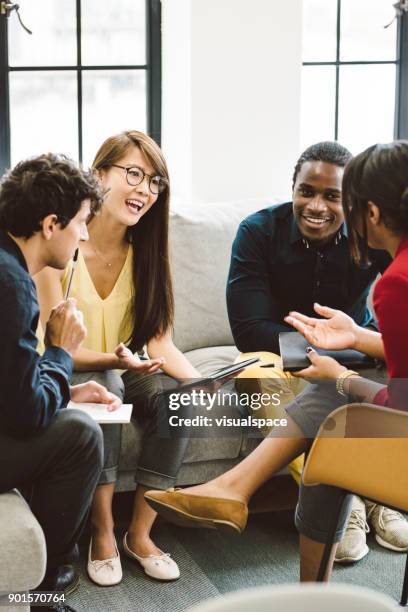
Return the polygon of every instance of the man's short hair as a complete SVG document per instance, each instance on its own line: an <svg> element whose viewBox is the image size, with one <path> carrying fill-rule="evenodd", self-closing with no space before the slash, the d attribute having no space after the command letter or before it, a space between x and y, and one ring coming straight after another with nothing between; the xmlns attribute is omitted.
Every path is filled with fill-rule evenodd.
<svg viewBox="0 0 408 612"><path fill-rule="evenodd" d="M299 171L304 163L310 161L327 163L342 167L345 167L348 162L352 157L352 155L350 151L338 143L333 141L323 141L310 146L300 156L295 167L292 185L292 189L294 188Z"/></svg>
<svg viewBox="0 0 408 612"><path fill-rule="evenodd" d="M55 214L61 228L65 228L80 209L84 200L91 200L91 212L96 212L101 206L103 194L96 177L91 171L86 171L79 168L74 161L64 155L59 155L48 153L19 162L15 167L7 172L0 181L0 228L16 237L29 238L39 230L41 222L48 215Z"/></svg>

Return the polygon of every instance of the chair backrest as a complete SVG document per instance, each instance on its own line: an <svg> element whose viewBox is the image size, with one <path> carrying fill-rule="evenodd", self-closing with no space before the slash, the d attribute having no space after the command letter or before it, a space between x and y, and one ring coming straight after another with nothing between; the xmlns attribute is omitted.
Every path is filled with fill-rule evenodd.
<svg viewBox="0 0 408 612"><path fill-rule="evenodd" d="M389 506L408 511L408 430L408 413L368 404L352 404L338 408L332 412L321 426L309 454L302 477L305 485L325 484L338 487L377 501Z"/></svg>
<svg viewBox="0 0 408 612"><path fill-rule="evenodd" d="M247 612L251 610L258 612L329 612L369 612L388 612L395 611L395 602L387 597L368 589L349 585L333 584L294 584L277 586L259 587L235 592L208 600L188 610L188 612Z"/></svg>

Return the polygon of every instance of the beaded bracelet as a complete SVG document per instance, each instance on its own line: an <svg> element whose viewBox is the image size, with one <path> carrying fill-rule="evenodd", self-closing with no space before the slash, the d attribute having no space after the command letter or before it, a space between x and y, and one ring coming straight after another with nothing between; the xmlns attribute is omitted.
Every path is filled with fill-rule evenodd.
<svg viewBox="0 0 408 612"><path fill-rule="evenodd" d="M347 395L344 391L344 383L347 378L352 377L359 377L360 375L356 372L352 370L346 370L343 372L337 377L336 382L336 389L338 393L344 396L348 396Z"/></svg>

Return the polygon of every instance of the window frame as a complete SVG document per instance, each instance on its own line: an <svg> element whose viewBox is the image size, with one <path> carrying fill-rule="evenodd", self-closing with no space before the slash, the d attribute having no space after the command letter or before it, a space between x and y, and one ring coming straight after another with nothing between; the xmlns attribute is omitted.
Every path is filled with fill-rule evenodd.
<svg viewBox="0 0 408 612"><path fill-rule="evenodd" d="M336 45L336 59L333 61L316 61L302 62L302 70L304 66L334 66L336 71L335 88L334 113L334 140L338 141L339 115L340 67L347 65L396 65L396 88L395 103L394 126L394 139L408 138L408 13L398 16L397 31L397 39L396 60L348 61L340 61L341 22L341 0L337 0Z"/></svg>
<svg viewBox="0 0 408 612"><path fill-rule="evenodd" d="M394 135L396 139L408 139L408 13L405 13L397 19L399 19L397 37L398 60L397 71L397 84L396 101L395 126Z"/></svg>
<svg viewBox="0 0 408 612"><path fill-rule="evenodd" d="M82 64L81 49L81 0L75 0L76 6L76 21L77 53L76 64L69 66L26 66L10 67L8 60L8 19L7 15L0 14L0 176L10 165L11 158L10 151L11 141L10 118L9 78L10 72L61 71L75 71L77 80L77 99L78 121L77 125L79 162L82 163L83 142L82 131L82 73L88 70L144 70L146 74L146 94L147 126L149 135L160 145L161 141L161 12L161 0L145 0L146 6L146 64L116 65L104 65L88 66ZM18 18L13 13L10 18Z"/></svg>

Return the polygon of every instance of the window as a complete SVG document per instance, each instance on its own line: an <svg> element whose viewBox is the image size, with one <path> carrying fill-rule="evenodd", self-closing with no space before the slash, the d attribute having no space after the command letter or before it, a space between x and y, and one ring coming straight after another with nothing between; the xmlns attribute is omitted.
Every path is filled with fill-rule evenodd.
<svg viewBox="0 0 408 612"><path fill-rule="evenodd" d="M392 23L388 28L384 28L392 19L395 14L392 0L303 0L303 49L301 127L301 142L302 148L320 140L338 140L355 154L373 143L390 141L395 137L406 137L408 129L407 114L408 57L407 44L407 14Z"/></svg>
<svg viewBox="0 0 408 612"><path fill-rule="evenodd" d="M160 0L42 0L20 0L20 13L24 22L33 32L32 37L22 29L14 12L7 17L0 15L0 171L25 157L47 151L63 152L89 166L97 149L104 139L115 132L130 128L149 132L160 144L161 85Z"/></svg>

